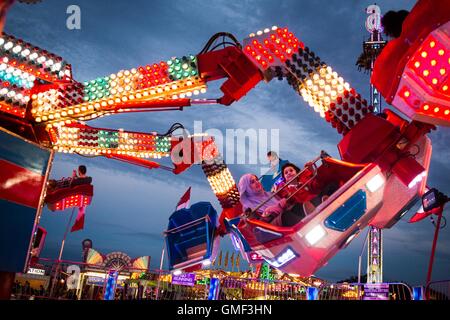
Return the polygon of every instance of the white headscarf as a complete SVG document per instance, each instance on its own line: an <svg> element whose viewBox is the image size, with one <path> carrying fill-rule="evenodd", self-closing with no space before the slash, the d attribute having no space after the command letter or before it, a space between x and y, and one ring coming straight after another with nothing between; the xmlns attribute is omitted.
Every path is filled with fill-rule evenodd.
<svg viewBox="0 0 450 320"><path fill-rule="evenodd" d="M250 179L256 175L250 174L246 174L241 177L239 181L238 188L240 195L240 200L242 205L244 209L251 208L252 210L265 201L272 195L270 192L266 192L263 188L259 191L255 191L251 189L250 184ZM267 208L278 204L278 200L272 198L263 205L258 211L263 212Z"/></svg>

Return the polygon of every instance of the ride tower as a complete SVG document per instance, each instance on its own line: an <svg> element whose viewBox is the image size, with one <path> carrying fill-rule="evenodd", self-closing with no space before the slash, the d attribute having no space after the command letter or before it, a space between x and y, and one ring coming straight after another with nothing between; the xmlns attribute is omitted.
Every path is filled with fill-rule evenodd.
<svg viewBox="0 0 450 320"><path fill-rule="evenodd" d="M372 76L375 61L378 55L384 47L386 43L382 38L381 11L379 6L375 4L367 7L366 12L369 15L366 20L365 26L370 35L368 40L363 42L363 52L357 62L359 70L363 69ZM383 260L383 247L382 230L376 227L370 226L368 236L367 272L367 283L381 283L383 280L383 270L382 266ZM374 112L378 113L382 112L382 97L372 83L370 83L370 93L369 95L370 103L374 108Z"/></svg>

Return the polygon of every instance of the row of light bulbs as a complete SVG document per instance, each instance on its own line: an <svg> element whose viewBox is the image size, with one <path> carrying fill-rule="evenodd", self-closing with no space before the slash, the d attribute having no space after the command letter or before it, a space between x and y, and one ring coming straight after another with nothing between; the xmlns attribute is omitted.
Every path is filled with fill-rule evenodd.
<svg viewBox="0 0 450 320"><path fill-rule="evenodd" d="M99 149L91 148L74 147L66 146L55 145L54 148L57 151L61 153L77 153L87 155L110 155L112 154L119 155L142 158L161 159L164 157L168 157L170 155L163 153L139 152L116 150Z"/></svg>
<svg viewBox="0 0 450 320"><path fill-rule="evenodd" d="M35 61L40 64L41 64L46 68L50 68L52 72L59 72L63 68L63 64L59 61L55 61L51 58L48 57L44 54L38 53L38 48L32 48L32 50L26 47L22 47L22 46L18 44L14 44L11 40L7 41L6 42L4 38L0 37L0 49L7 50L7 51L11 50L14 54L19 55L26 59L30 61Z"/></svg>
<svg viewBox="0 0 450 320"><path fill-rule="evenodd" d="M258 30L255 35L255 33L253 33L249 34L250 39L251 38L253 37L262 35L270 32L273 31L277 30L278 28L277 26L273 26L269 29L270 28L266 28L262 30Z"/></svg>
<svg viewBox="0 0 450 320"><path fill-rule="evenodd" d="M135 93L96 102L86 103L68 107L60 110L53 108L51 104L50 107L39 109L40 106L44 106L44 101L37 96L37 100L33 103L35 107L32 112L35 116L35 121L39 122L57 119L68 116L78 116L82 113L89 113L98 112L102 109L117 109L116 104L125 103L129 101L144 99L150 101L162 98L174 90L181 91L178 94L169 96L173 99L183 98L187 96L197 95L206 92L206 84L199 78L195 78L195 79L183 80L182 79L178 85L173 84L163 85L150 89L143 89L135 92ZM100 114L96 114L96 116L101 115L101 111Z"/></svg>

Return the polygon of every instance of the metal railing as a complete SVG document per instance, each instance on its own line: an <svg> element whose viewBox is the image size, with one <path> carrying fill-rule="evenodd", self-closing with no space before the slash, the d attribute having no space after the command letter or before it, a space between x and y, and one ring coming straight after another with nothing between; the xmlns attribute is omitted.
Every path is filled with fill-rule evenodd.
<svg viewBox="0 0 450 320"><path fill-rule="evenodd" d="M222 273L210 274L197 272L195 282L192 286L173 284L169 272L160 270L131 270L127 275L135 274L134 278L125 279L117 289L116 299L133 300L207 300L210 287L210 278L215 277L220 279L220 286L217 298L221 300L306 300L309 282L294 282L290 281L243 278ZM88 280L89 274L85 272L97 273L104 273L106 278L107 271L96 266L68 261L59 262L61 272L56 273L56 261L41 258L36 268L43 270L43 274L35 277L41 279L44 285L32 288L23 280L28 276L29 281L35 281L29 274L17 276L13 289L11 299L18 300L29 300L56 299L60 300L87 299L102 299L103 282L93 283ZM339 283L335 284L322 284L318 289L317 300L363 300L368 297L365 294L365 283ZM431 282L425 289L424 296L431 300L450 300L450 280ZM413 300L413 291L406 283L389 283L383 296L389 300ZM67 289L67 280L70 275L67 271L67 267L74 264L80 266L81 271L84 275L79 281L77 289ZM54 295L50 296L50 286L55 281Z"/></svg>
<svg viewBox="0 0 450 320"><path fill-rule="evenodd" d="M364 300L365 296L364 289L365 283L340 283L334 284L325 285L320 288L318 296L318 300ZM386 299L391 300L413 300L413 296L411 288L407 284L403 283L389 283L389 288L387 293L386 291Z"/></svg>
<svg viewBox="0 0 450 320"><path fill-rule="evenodd" d="M426 286L425 291L425 299L430 300L450 300L450 280L442 280L444 281L439 281L431 282Z"/></svg>

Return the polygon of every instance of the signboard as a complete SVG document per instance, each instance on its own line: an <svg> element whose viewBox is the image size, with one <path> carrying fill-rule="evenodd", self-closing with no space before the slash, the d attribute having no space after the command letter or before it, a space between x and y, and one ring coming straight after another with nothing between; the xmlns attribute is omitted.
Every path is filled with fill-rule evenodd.
<svg viewBox="0 0 450 320"><path fill-rule="evenodd" d="M28 272L27 272L28 274L43 275L44 277L45 273L45 270L43 269L29 268Z"/></svg>
<svg viewBox="0 0 450 320"><path fill-rule="evenodd" d="M185 286L194 286L195 284L195 274L191 273L184 273L186 274L176 275L172 275L172 284L184 285Z"/></svg>
<svg viewBox="0 0 450 320"><path fill-rule="evenodd" d="M105 278L93 276L88 276L87 279L86 284L90 285L94 285L103 286L105 282Z"/></svg>
<svg viewBox="0 0 450 320"><path fill-rule="evenodd" d="M364 291L363 300L389 300L389 284L385 283L377 283L373 284L365 284L364 287Z"/></svg>

